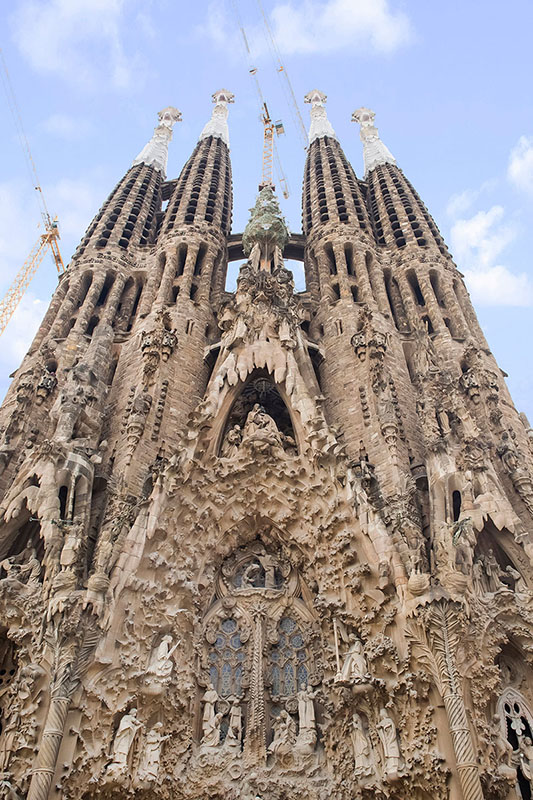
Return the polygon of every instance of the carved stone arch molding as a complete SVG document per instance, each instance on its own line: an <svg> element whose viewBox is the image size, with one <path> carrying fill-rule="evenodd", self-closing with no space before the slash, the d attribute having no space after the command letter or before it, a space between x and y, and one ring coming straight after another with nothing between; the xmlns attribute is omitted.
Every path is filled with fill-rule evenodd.
<svg viewBox="0 0 533 800"><path fill-rule="evenodd" d="M299 452L305 437L305 432L299 413L293 406L286 390L285 383L276 381L274 375L265 368L262 369L256 369L248 376L244 382L240 381L235 385L230 387L214 419L210 439L209 452L219 454L221 450L224 436L227 434L233 411L240 398L255 384L262 381L270 384L279 396L290 419L290 426L285 430L280 430L281 433L294 437ZM261 396L258 396L256 402L262 406ZM268 408L266 408L267 413L271 416ZM260 388L257 395L261 394ZM277 427L280 427L276 420Z"/></svg>

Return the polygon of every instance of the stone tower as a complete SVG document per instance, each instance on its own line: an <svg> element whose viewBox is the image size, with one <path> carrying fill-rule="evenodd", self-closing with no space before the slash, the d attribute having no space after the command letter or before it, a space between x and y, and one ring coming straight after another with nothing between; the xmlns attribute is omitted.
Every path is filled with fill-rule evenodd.
<svg viewBox="0 0 533 800"><path fill-rule="evenodd" d="M303 234L289 234L272 186L262 187L243 234L231 234L232 189L227 118L231 92L215 92L213 114L177 179L166 180L167 147L180 112L166 107L152 137L87 229L1 409L0 478L0 785L3 797L21 800L145 798L149 800L372 800L531 800L533 788L533 477L528 423L515 409L477 321L463 282L424 204L379 137L370 109L356 110L364 150L365 178L358 180L327 118L324 93L309 92L311 124L303 187ZM307 291L297 293L283 257L304 261ZM235 293L224 291L227 263L242 260Z"/></svg>

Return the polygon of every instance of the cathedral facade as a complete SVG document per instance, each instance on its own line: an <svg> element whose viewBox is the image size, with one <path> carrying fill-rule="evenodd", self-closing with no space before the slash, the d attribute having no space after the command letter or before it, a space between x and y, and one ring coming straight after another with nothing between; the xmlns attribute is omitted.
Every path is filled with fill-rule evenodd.
<svg viewBox="0 0 533 800"><path fill-rule="evenodd" d="M64 276L0 411L0 792L12 800L84 800L142 798L149 800L531 800L533 789L533 431L515 408L476 318L463 281L430 214L378 134L370 109L354 111L364 149L365 177L357 178L327 117L324 94L309 92L311 122L303 185L303 233L290 234L271 185L262 185L244 233L231 233L232 185L227 118L231 92L215 93L213 113L178 178L166 180L167 148L180 112L166 107L152 137L92 221ZM304 262L306 290L298 293L283 258ZM228 262L242 261L235 292L225 291Z"/></svg>

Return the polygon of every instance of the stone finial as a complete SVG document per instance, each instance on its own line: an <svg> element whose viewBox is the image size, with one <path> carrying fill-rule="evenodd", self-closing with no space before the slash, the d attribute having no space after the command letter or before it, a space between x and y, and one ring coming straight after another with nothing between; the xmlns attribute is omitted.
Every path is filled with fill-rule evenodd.
<svg viewBox="0 0 533 800"><path fill-rule="evenodd" d="M154 133L151 139L145 146L133 162L134 166L138 164L144 164L148 166L152 166L162 172L165 177L168 157L168 144L172 137L173 127L176 122L181 121L182 116L180 111L176 108L169 106L158 112L158 117L159 123L154 130Z"/></svg>
<svg viewBox="0 0 533 800"><path fill-rule="evenodd" d="M375 112L365 107L361 107L353 112L352 117L352 122L357 122L360 126L360 137L363 143L364 171L365 178L372 169L381 164L389 163L396 165L396 160L384 143L380 140L378 130L374 124Z"/></svg>
<svg viewBox="0 0 533 800"><path fill-rule="evenodd" d="M228 111L227 105L234 102L234 94L224 89L222 89L212 94L212 100L215 105L212 113L212 117L204 127L199 137L199 141L212 136L220 138L229 148L229 132L227 123Z"/></svg>
<svg viewBox="0 0 533 800"><path fill-rule="evenodd" d="M311 123L309 131L309 145L316 139L325 136L336 138L335 132L327 117L325 105L328 96L318 90L313 90L304 97L304 102L311 104L310 114L311 118Z"/></svg>

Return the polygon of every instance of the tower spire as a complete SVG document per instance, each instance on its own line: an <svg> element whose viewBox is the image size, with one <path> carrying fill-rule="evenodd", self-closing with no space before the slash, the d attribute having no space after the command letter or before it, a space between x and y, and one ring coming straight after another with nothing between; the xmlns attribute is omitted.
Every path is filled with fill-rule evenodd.
<svg viewBox="0 0 533 800"><path fill-rule="evenodd" d="M336 134L327 116L325 105L328 96L318 90L313 90L304 97L304 102L311 104L310 114L311 118L311 122L309 132L309 145L316 139L325 136L336 139Z"/></svg>
<svg viewBox="0 0 533 800"><path fill-rule="evenodd" d="M365 107L361 107L353 112L352 117L352 122L357 122L360 126L360 137L363 143L364 171L365 180L370 171L376 166L387 163L396 165L396 160L386 146L379 137L378 129L374 126L375 112Z"/></svg>
<svg viewBox="0 0 533 800"><path fill-rule="evenodd" d="M211 118L204 127L199 137L200 141L211 136L220 138L229 148L229 132L227 123L228 111L227 105L234 102L234 94L224 89L215 92L212 96L212 100L215 105L213 109Z"/></svg>
<svg viewBox="0 0 533 800"><path fill-rule="evenodd" d="M132 166L143 164L153 167L161 172L165 177L168 158L168 145L172 137L173 127L176 122L181 121L182 117L181 112L175 107L169 106L158 112L159 123L154 130L154 134L133 162Z"/></svg>

